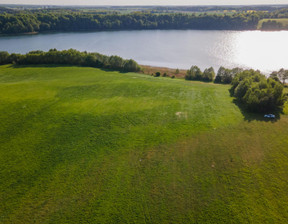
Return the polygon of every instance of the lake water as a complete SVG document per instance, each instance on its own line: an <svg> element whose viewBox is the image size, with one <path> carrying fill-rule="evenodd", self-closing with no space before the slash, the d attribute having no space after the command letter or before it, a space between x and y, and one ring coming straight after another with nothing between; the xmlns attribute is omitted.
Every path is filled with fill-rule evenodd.
<svg viewBox="0 0 288 224"><path fill-rule="evenodd" d="M47 50L54 48L60 50L72 48L82 51L97 52L108 55L118 55L124 58L132 58L141 64L165 67L188 69L193 65L197 65L202 69L212 66L217 69L221 66L229 68L238 67L258 69L265 73L282 68L288 68L288 31L271 32L251 31L208 31L186 30L145 30L141 31L118 31L96 32L66 33L41 34L35 35L5 36L0 37L0 50L9 52L26 53L32 50Z"/></svg>

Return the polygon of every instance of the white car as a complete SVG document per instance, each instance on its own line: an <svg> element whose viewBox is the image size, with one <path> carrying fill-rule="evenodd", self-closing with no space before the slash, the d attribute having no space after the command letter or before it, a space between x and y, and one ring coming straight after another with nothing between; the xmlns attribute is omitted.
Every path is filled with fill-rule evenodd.
<svg viewBox="0 0 288 224"><path fill-rule="evenodd" d="M263 116L266 118L275 118L275 115L273 114L267 114Z"/></svg>

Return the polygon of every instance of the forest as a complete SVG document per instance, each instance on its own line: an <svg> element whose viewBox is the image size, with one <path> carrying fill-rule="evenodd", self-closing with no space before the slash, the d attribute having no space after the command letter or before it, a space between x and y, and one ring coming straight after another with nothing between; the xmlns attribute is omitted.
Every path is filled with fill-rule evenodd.
<svg viewBox="0 0 288 224"><path fill-rule="evenodd" d="M241 14L229 15L204 15L172 14L166 14L160 15L148 13L138 13L122 15L116 14L110 14L106 15L98 14L93 15L89 14L71 12L66 14L58 13L43 13L21 14L10 14L0 15L0 33L11 34L33 32L56 31L74 31L97 30L120 30L157 29L198 29L239 30L243 29L248 30L255 29L260 18L258 14L246 15Z"/></svg>
<svg viewBox="0 0 288 224"><path fill-rule="evenodd" d="M153 29L188 29L211 30L253 30L257 29L258 23L262 19L288 18L288 9L286 8L270 12L266 11L236 11L233 13L214 13L210 12L196 13L171 12L165 13L160 13L152 11L140 11L125 13L121 13L118 11L92 11L64 9L46 10L20 10L11 12L11 10L5 11L2 7L2 13L0 13L0 33L5 34L12 34L38 32L69 31L89 31L112 30L130 30ZM276 26L276 29L285 29L288 27ZM263 25L263 29L267 29L267 21ZM268 24L269 30L272 24Z"/></svg>

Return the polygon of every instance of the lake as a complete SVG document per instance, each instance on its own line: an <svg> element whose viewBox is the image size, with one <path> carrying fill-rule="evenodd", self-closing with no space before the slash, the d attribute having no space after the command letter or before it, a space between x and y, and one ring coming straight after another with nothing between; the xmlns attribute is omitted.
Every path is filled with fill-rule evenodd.
<svg viewBox="0 0 288 224"><path fill-rule="evenodd" d="M46 51L52 48L60 50L72 48L82 51L97 52L108 55L118 55L124 58L131 58L135 60L140 64L164 67L188 69L193 65L197 65L202 69L212 66L217 69L221 66L229 68L238 67L258 69L265 73L282 68L288 68L288 57L286 56L288 51L288 31L267 32L257 31L209 31L187 30L145 30L141 31L116 31L94 32L58 33L12 36L4 36L0 37L0 50L16 53L26 53L32 50L42 50Z"/></svg>

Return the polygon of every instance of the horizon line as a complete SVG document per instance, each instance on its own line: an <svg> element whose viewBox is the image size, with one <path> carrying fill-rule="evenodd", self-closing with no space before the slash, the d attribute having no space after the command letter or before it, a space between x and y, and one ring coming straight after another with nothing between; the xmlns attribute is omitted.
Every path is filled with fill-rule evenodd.
<svg viewBox="0 0 288 224"><path fill-rule="evenodd" d="M195 6L199 7L204 6L204 7L209 6L288 6L288 2L287 4L279 3L280 4L274 3L272 4L268 3L250 4L227 4L220 4L212 5L212 4L196 5L198 4L192 5L185 4L181 5L157 5L159 4L151 5L87 5L80 5L59 4L60 5L56 4L26 4L8 3L0 3L0 5L6 5L25 6L82 6L89 7L93 6L93 7L97 6L98 7L119 7L123 6L128 7L135 7L133 6L142 7L151 7L156 6L171 7L184 6L188 6L195 7Z"/></svg>

